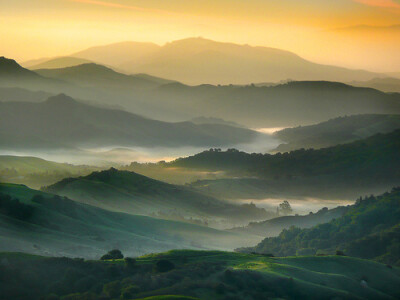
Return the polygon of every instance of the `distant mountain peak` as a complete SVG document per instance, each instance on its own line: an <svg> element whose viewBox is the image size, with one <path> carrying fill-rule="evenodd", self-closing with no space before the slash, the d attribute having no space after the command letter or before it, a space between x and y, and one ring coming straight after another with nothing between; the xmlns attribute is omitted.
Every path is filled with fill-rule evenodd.
<svg viewBox="0 0 400 300"><path fill-rule="evenodd" d="M10 75L14 76L17 75L25 75L38 76L37 74L22 67L18 64L15 60L7 58L3 56L1 57L0 58L0 75Z"/></svg>

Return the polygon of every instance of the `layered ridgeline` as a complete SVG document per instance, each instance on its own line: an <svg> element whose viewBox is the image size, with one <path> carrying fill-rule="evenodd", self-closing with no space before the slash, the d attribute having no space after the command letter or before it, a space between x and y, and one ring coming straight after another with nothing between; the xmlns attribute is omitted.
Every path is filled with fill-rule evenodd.
<svg viewBox="0 0 400 300"><path fill-rule="evenodd" d="M312 148L316 149L333 146L350 142L371 136L378 133L388 133L400 128L400 115L387 115L369 114L367 115L358 115L335 118L325 122L314 125L283 129L274 133L277 138L285 143L278 146L274 151L279 152L285 152L303 148L307 149Z"/></svg>
<svg viewBox="0 0 400 300"><path fill-rule="evenodd" d="M155 92L165 101L173 103L178 110L184 112L194 108L199 115L221 118L234 121L250 127L280 127L297 126L301 124L307 125L346 115L365 114L400 114L400 94L390 94L368 88L355 87L337 82L311 81L294 81L272 86L258 86L254 85L246 86L220 86L204 85L191 87L176 83L160 86Z"/></svg>
<svg viewBox="0 0 400 300"><path fill-rule="evenodd" d="M355 81L348 83L354 86L367 87L372 88L386 92L392 93L396 92L399 93L400 91L400 78L385 77L383 78L374 78L370 80L366 81Z"/></svg>
<svg viewBox="0 0 400 300"><path fill-rule="evenodd" d="M189 86L142 74L130 76L116 72L106 67L94 64L86 64L60 69L43 70L39 71L43 76L28 70L24 69L11 60L0 59L0 69L4 76L0 77L0 86L7 87L18 87L36 91L41 90L52 93L65 93L79 99L85 99L95 103L119 106L132 112L149 116L156 119L174 121L187 120L201 116L231 120L250 127L284 127L321 122L331 118L347 115L374 113L387 114L400 114L400 94L387 94L376 90L364 88L358 88L336 82L290 82L273 86L215 86L209 85ZM15 79L13 73L17 70L30 74L28 79L24 77ZM33 75L36 79L32 86L30 79Z"/></svg>
<svg viewBox="0 0 400 300"><path fill-rule="evenodd" d="M379 76L379 74L368 72L318 64L306 60L293 53L279 49L264 47L255 47L230 43L223 43L201 38L190 38L171 42L161 47L153 44L145 43L126 42L92 48L70 55L77 57L112 66L130 73L136 73L140 72L176 80L190 84L245 84L263 82L276 82L290 78L296 80L333 80L338 81L367 80Z"/></svg>
<svg viewBox="0 0 400 300"><path fill-rule="evenodd" d="M10 251L30 253L45 255L93 258L98 258L110 249L119 248L127 254L134 256L141 254L178 248L201 249L232 249L236 246L246 246L249 242L256 243L256 239L248 235L243 235L221 231L198 225L134 215L113 212L96 207L76 202L67 198L30 189L23 185L0 184L0 251Z"/></svg>
<svg viewBox="0 0 400 300"><path fill-rule="evenodd" d="M394 188L390 193L386 193L377 197L372 196L361 198L341 217L326 223L318 225L309 229L301 229L294 227L284 231L277 237L267 238L256 246L240 250L247 252L272 253L277 256L308 255L334 253L337 249L348 255L370 259L374 259L382 262L400 265L400 244L399 240L400 230L400 188Z"/></svg>
<svg viewBox="0 0 400 300"><path fill-rule="evenodd" d="M267 154L250 154L232 149L225 151L213 149L185 158L181 158L169 163L169 167L176 167L212 171L224 171L234 179L207 180L194 183L192 186L205 192L211 193L219 197L230 198L238 198L242 195L248 195L244 199L255 198L264 198L284 196L293 197L335 197L343 199L355 198L359 195L385 191L398 184L400 179L400 129L388 134L378 134L368 138L342 145L316 150L297 150L289 153Z"/></svg>
<svg viewBox="0 0 400 300"><path fill-rule="evenodd" d="M251 204L235 205L202 194L183 186L173 185L152 179L133 172L110 169L105 171L95 172L87 176L76 178L68 178L46 188L46 191L71 198L84 203L115 211L137 214L153 215L163 218L177 219L192 222L207 223L212 226L230 226L234 224L244 224L252 220L263 220L273 215Z"/></svg>
<svg viewBox="0 0 400 300"><path fill-rule="evenodd" d="M144 89L155 88L163 84L173 83L174 81L143 74L131 75L126 75L115 71L107 67L92 63L88 63L64 68L39 69L34 71L44 77L53 78L84 87L91 87L96 88L100 87L103 89L113 89L120 92L122 88L128 92L137 89Z"/></svg>
<svg viewBox="0 0 400 300"><path fill-rule="evenodd" d="M0 130L1 148L5 149L44 148L104 147L117 146L131 147L129 146L152 147L159 146L170 147L193 146L227 146L242 143L251 143L259 134L248 129L216 124L202 124L196 125L190 122L170 123L153 120L121 110L97 107L79 102L63 94L60 94L40 103L16 102L8 102L0 103Z"/></svg>
<svg viewBox="0 0 400 300"><path fill-rule="evenodd" d="M399 269L390 267L371 261L341 256L273 258L260 255L213 251L198 251L176 250L170 252L147 255L135 258L119 259L112 261L85 261L81 259L51 258L15 253L0 253L2 275L0 299L28 299L32 300L47 299L129 299L156 300L205 300L246 299L250 300L273 299L307 300L312 299L398 299L400 295L398 287L400 283Z"/></svg>
<svg viewBox="0 0 400 300"><path fill-rule="evenodd" d="M59 163L46 160L35 157L22 156L0 155L0 182L5 182L25 184L33 188L38 188L55 183L67 177L73 177L87 175L101 168L85 165L75 165L64 163Z"/></svg>

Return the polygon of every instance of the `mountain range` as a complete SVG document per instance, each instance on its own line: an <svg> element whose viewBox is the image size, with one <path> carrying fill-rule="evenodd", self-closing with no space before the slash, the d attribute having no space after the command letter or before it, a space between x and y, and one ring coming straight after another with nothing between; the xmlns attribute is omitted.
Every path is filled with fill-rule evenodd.
<svg viewBox="0 0 400 300"><path fill-rule="evenodd" d="M149 43L126 42L91 48L71 55L114 67L129 73L143 73L175 80L189 84L245 84L269 81L276 82L290 78L296 80L331 80L335 81L366 80L376 77L376 73L358 70L351 70L343 68L313 63L304 59L293 53L279 49L218 42L202 38L190 38L171 42L161 46Z"/></svg>
<svg viewBox="0 0 400 300"><path fill-rule="evenodd" d="M120 110L103 108L81 103L63 94L51 97L43 102L38 103L22 102L6 102L0 103L0 136L3 142L0 147L9 149L38 148L65 148L121 146L131 147L135 146L146 147L162 146L166 147L193 146L227 146L239 143L251 143L259 134L248 129L216 124L204 124L196 125L190 122L168 123L154 120Z"/></svg>
<svg viewBox="0 0 400 300"><path fill-rule="evenodd" d="M248 127L256 128L265 127L284 127L310 124L345 115L375 113L396 114L400 113L400 95L384 93L373 89L365 88L358 88L335 82L314 81L310 82L289 82L272 86L234 86L216 86L210 85L190 86L164 79L143 74L133 75L127 75L119 73L107 67L95 64L85 64L68 68L39 70L37 73L24 69L11 60L1 59L0 64L0 69L4 69L4 76L0 78L0 86L7 87L18 87L36 91L41 90L52 94L65 93L77 99L83 99L91 103L124 108L129 111L155 119L173 122L193 119L201 116L235 121ZM25 74L15 79L14 72L21 72ZM11 64L13 69L8 71ZM6 79L8 73L12 74Z"/></svg>

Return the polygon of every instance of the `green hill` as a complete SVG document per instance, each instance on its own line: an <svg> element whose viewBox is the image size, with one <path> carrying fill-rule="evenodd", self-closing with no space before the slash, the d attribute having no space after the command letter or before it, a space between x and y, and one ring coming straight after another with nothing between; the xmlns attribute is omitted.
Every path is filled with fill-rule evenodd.
<svg viewBox="0 0 400 300"><path fill-rule="evenodd" d="M82 165L73 165L65 163L58 163L34 157L20 156L0 155L0 182L21 183L29 186L33 188L39 188L43 186L52 184L67 177L79 176L86 175L94 171L99 169L98 167Z"/></svg>
<svg viewBox="0 0 400 300"><path fill-rule="evenodd" d="M46 149L50 148L109 147L151 147L160 146L169 147L192 146L202 147L234 145L240 143L250 143L260 134L252 130L223 125L213 124L196 125L190 122L170 123L150 119L121 110L98 107L79 102L64 94L48 98L45 102L36 103L20 102L8 102L0 103L0 138L3 142L0 147L11 150L29 148Z"/></svg>
<svg viewBox="0 0 400 300"><path fill-rule="evenodd" d="M273 134L285 143L278 146L274 151L277 152L287 152L303 148L307 149L312 148L316 149L333 146L350 142L371 136L378 133L387 133L400 128L400 115L380 115L373 114L369 115L358 115L335 118L325 122L314 125L283 129Z"/></svg>
<svg viewBox="0 0 400 300"><path fill-rule="evenodd" d="M0 260L8 263L1 267L3 277L0 283L0 299L43 299L46 295L51 299L74 299L78 300L91 299L141 299L151 300L200 299L208 300L245 299L253 300L266 299L291 299L295 300L312 299L393 299L399 298L400 270L395 267L391 268L375 262L354 258L338 256L274 258L258 255L213 251L199 251L175 250L170 252L147 255L133 259L110 261L86 261L79 259L55 258L47 258L17 253L0 253Z"/></svg>
<svg viewBox="0 0 400 300"><path fill-rule="evenodd" d="M267 154L247 153L232 149L225 151L214 149L184 158L178 159L168 164L168 166L207 171L223 171L233 179L206 180L195 183L191 186L227 199L236 193L244 194L243 190L248 189L251 193L258 194L264 198L276 196L317 197L338 197L344 199L354 198L362 194L382 192L398 184L400 179L400 130L385 134L378 134L371 137L350 143L317 150L312 149L306 150L302 149L287 153Z"/></svg>
<svg viewBox="0 0 400 300"><path fill-rule="evenodd" d="M0 251L24 252L49 256L60 256L96 258L113 248L119 248L127 254L134 256L153 252L170 250L176 247L190 249L216 249L227 250L257 242L257 238L251 236L221 231L202 226L180 222L157 219L143 216L112 212L71 200L67 198L30 189L25 186L10 184L0 184Z"/></svg>
<svg viewBox="0 0 400 300"><path fill-rule="evenodd" d="M262 253L271 253L277 256L306 255L310 255L318 253L323 253L328 254L339 250L348 255L362 258L371 259L392 264L400 265L400 245L399 241L400 231L400 188L395 188L390 192L377 197L371 196L359 199L343 216L326 223L318 225L309 229L300 229L295 227L285 230L277 237L271 237L265 239L255 247L247 248L241 250L247 252L252 251Z"/></svg>
<svg viewBox="0 0 400 300"><path fill-rule="evenodd" d="M111 169L106 171L96 172L84 177L74 178L68 178L46 188L46 191L71 198L84 203L115 211L137 214L154 215L164 218L176 218L189 221L195 219L213 226L229 226L233 224L243 224L252 220L264 220L269 216L267 212L252 205L234 205L197 192L183 186L169 184L149 178L133 172Z"/></svg>
<svg viewBox="0 0 400 300"><path fill-rule="evenodd" d="M230 231L235 232L247 233L261 236L265 237L269 237L278 236L284 229L288 229L293 226L300 228L309 228L315 226L319 224L326 223L334 219L342 217L346 213L350 206L340 206L332 209L324 208L320 209L318 212L314 213L311 212L307 215L283 216L274 218L269 220L258 222L251 222L246 226L242 227L238 227L230 229Z"/></svg>

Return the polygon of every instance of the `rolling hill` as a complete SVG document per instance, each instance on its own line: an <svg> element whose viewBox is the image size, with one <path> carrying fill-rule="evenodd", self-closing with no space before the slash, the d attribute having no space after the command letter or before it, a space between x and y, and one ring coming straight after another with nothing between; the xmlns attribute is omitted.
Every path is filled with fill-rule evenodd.
<svg viewBox="0 0 400 300"><path fill-rule="evenodd" d="M371 137L350 143L317 150L311 149L307 150L301 149L289 153L265 154L250 154L235 150L221 151L214 149L184 158L178 159L166 165L174 167L207 171L224 171L227 175L234 178L200 181L191 185L195 188L221 198L243 197L249 199L245 194L264 198L284 196L289 197L310 197L342 199L357 198L360 194L379 193L399 184L400 156L400 130L385 134L377 134Z"/></svg>
<svg viewBox="0 0 400 300"><path fill-rule="evenodd" d="M219 249L232 249L236 244L245 245L255 237L239 235L192 224L164 220L141 216L112 212L71 200L67 198L30 189L25 186L9 184L0 184L1 207L0 212L0 251L10 251L21 252L51 256L61 256L93 258L97 258L111 249L118 247L128 255L135 256L137 255L176 248L202 249L206 248Z"/></svg>
<svg viewBox="0 0 400 300"><path fill-rule="evenodd" d="M315 226L319 224L326 223L334 219L342 217L347 211L348 207L340 206L333 209L323 208L315 213L310 213L307 215L283 216L264 221L258 222L250 222L247 226L241 227L236 227L229 230L233 232L238 232L245 233L267 237L271 237L278 236L284 229L288 229L293 226L299 228L309 228Z"/></svg>
<svg viewBox="0 0 400 300"><path fill-rule="evenodd" d="M149 116L156 119L172 122L192 119L201 116L235 121L250 128L284 127L313 124L344 115L365 114L400 114L400 95L384 93L373 89L356 87L334 82L289 82L272 86L237 86L233 85L225 86L202 85L193 87L163 79L141 74L128 76L114 71L106 67L94 64L87 64L68 68L37 71L46 76L55 76L51 78L45 78L23 68L9 60L3 59L0 63L0 68L5 75L0 80L0 86L7 87L18 87L36 91L41 90L52 94L65 93L77 99L84 99L96 104L122 107L133 113ZM21 72L31 75L16 80L12 74ZM7 71L11 65L13 70ZM32 76L37 79L31 80Z"/></svg>
<svg viewBox="0 0 400 300"><path fill-rule="evenodd" d="M56 58L50 59L43 62L37 63L38 64L29 65L29 69L33 70L38 69L54 69L63 68L81 65L84 64L92 63L91 61L83 59L72 57L58 57Z"/></svg>
<svg viewBox="0 0 400 300"><path fill-rule="evenodd" d="M221 125L214 125L210 124L198 125L189 122L175 123L169 123L153 120L121 110L103 108L89 105L79 102L63 94L60 94L40 103L16 102L8 102L0 103L0 138L3 142L0 148L13 149L35 148L42 149L49 148L104 147L111 146L124 147L154 147L158 146L171 147L194 146L206 147L213 146L227 146L239 143L251 143L259 134L251 130Z"/></svg>
<svg viewBox="0 0 400 300"><path fill-rule="evenodd" d="M283 129L274 133L276 137L285 143L280 145L272 151L279 152L285 152L303 148L308 149L312 148L316 149L333 146L350 142L371 136L378 133L387 133L400 128L400 115L380 115L372 114L370 115L358 115L335 118L325 122L314 125Z"/></svg>
<svg viewBox="0 0 400 300"><path fill-rule="evenodd" d="M120 91L121 88L130 91L137 89L151 88L155 88L161 85L174 82L169 80L150 76L145 74L131 75L126 75L115 71L107 67L92 63L79 64L80 65L63 68L58 68L38 69L34 71L42 76L61 80L84 87L90 87L106 89L115 89Z"/></svg>
<svg viewBox="0 0 400 300"><path fill-rule="evenodd" d="M101 169L93 166L81 165L73 165L65 163L59 163L46 160L35 157L22 156L0 155L0 182L5 182L23 184L33 188L38 188L55 183L67 177L80 176L87 175L94 171Z"/></svg>
<svg viewBox="0 0 400 300"><path fill-rule="evenodd" d="M388 77L384 78L374 78L370 80L366 81L355 81L348 83L354 86L365 87L373 88L384 92L393 93L395 92L400 93L400 78L393 78Z"/></svg>
<svg viewBox="0 0 400 300"><path fill-rule="evenodd" d="M399 208L400 194L400 188L393 188L391 192L376 197L371 195L357 200L356 204L350 207L344 215L329 222L318 225L308 229L301 229L296 227L292 227L281 232L278 237L270 237L265 239L256 246L242 250L247 252L270 253L280 256L328 254L339 250L348 255L368 259L374 259L381 262L399 265L400 263L399 241L400 227L400 212Z"/></svg>
<svg viewBox="0 0 400 300"><path fill-rule="evenodd" d="M106 297L117 299L168 300L249 299L247 300L273 299L303 300L308 299L397 299L399 295L400 274L398 268L390 267L371 261L341 256L273 258L260 255L213 251L174 250L168 252L146 255L132 259L108 261L84 261L79 259L55 258L29 255L21 253L0 253L0 260L9 262L13 267L6 266L2 268L4 278L0 283L0 288L3 292L0 299L42 299L59 297L63 299L97 299ZM163 264L169 268L160 269Z"/></svg>
<svg viewBox="0 0 400 300"><path fill-rule="evenodd" d="M229 224L243 224L252 220L262 220L268 217L268 213L264 209L260 209L252 205L235 205L196 192L186 187L169 184L149 178L133 172L110 169L105 171L95 172L87 176L76 178L67 178L46 188L46 191L71 198L84 203L110 210L134 214L155 215L166 218L175 218L186 220L195 219L205 221L212 226L229 226Z"/></svg>

